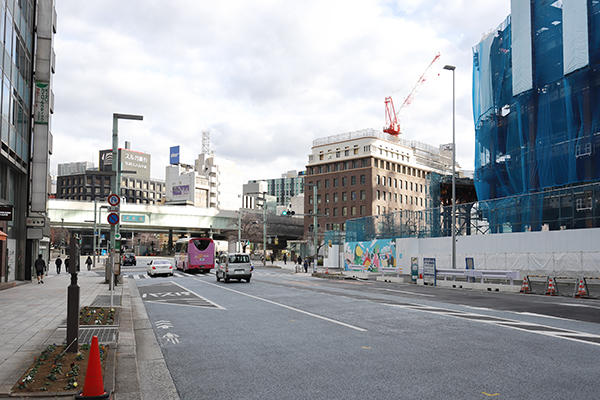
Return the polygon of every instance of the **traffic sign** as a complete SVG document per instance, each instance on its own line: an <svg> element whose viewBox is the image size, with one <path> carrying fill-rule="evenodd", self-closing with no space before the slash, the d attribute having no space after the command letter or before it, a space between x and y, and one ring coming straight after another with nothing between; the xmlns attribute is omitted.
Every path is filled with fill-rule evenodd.
<svg viewBox="0 0 600 400"><path fill-rule="evenodd" d="M119 196L115 194L111 194L108 198L108 203L113 206L117 206L120 202L120 198Z"/></svg>
<svg viewBox="0 0 600 400"><path fill-rule="evenodd" d="M119 233L115 233L115 240L120 240L121 238L121 234Z"/></svg>
<svg viewBox="0 0 600 400"><path fill-rule="evenodd" d="M110 213L107 218L108 223L112 225L115 225L119 223L119 215L115 213Z"/></svg>

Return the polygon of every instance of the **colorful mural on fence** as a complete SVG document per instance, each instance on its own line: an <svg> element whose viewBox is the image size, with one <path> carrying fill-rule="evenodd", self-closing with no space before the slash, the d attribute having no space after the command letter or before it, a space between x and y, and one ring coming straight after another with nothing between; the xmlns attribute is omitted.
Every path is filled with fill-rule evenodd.
<svg viewBox="0 0 600 400"><path fill-rule="evenodd" d="M375 240L367 242L346 242L344 246L344 262L345 270L349 270L356 269L359 265L364 271L375 272L379 272L379 268L384 267L396 267L395 250L395 239L385 239L383 240Z"/></svg>

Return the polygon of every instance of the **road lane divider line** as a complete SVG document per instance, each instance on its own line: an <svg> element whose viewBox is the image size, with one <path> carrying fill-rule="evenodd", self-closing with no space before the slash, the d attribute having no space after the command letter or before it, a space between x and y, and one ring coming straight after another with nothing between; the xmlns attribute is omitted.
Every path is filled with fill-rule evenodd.
<svg viewBox="0 0 600 400"><path fill-rule="evenodd" d="M263 298L242 292L233 289L227 288L221 285L214 284L201 279L193 278L200 282L222 289L226 290L242 295L258 300L262 301L281 307L297 312L316 318L333 323L353 329L358 331L365 332L368 330L362 328L326 317L295 308L287 305Z"/></svg>
<svg viewBox="0 0 600 400"><path fill-rule="evenodd" d="M417 293L408 291L397 290L384 288L383 288L382 290L393 292L408 294L420 296L429 297L437 297L434 295Z"/></svg>

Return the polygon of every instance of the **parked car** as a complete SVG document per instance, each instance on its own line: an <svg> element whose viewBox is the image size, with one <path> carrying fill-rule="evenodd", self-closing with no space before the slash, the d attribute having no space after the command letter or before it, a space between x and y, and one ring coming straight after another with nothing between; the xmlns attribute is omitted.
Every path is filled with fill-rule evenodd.
<svg viewBox="0 0 600 400"><path fill-rule="evenodd" d="M153 277L159 274L163 274L173 276L174 273L173 268L171 261L164 259L154 259L147 263L147 274L152 277Z"/></svg>
<svg viewBox="0 0 600 400"><path fill-rule="evenodd" d="M231 278L240 281L244 279L248 282L250 282L252 276L253 266L248 254L244 253L233 253L229 254L225 253L220 255L217 261L216 272L215 271L217 282L222 279L226 282L229 282Z"/></svg>
<svg viewBox="0 0 600 400"><path fill-rule="evenodd" d="M123 266L130 265L136 266L136 258L134 254L130 253L126 253L124 254L123 255L122 264Z"/></svg>

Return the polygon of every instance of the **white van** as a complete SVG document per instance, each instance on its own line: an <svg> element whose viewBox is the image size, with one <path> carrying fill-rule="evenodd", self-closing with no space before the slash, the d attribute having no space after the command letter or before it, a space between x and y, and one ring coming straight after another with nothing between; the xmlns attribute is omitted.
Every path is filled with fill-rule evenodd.
<svg viewBox="0 0 600 400"><path fill-rule="evenodd" d="M240 281L244 279L248 282L250 282L252 275L253 266L248 253L225 253L218 256L215 274L218 282L222 279L226 282L229 282L231 278Z"/></svg>

